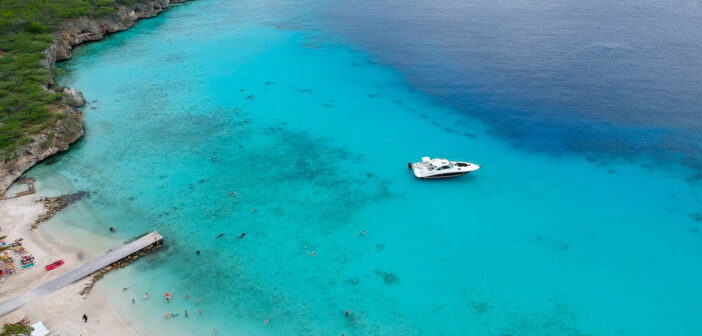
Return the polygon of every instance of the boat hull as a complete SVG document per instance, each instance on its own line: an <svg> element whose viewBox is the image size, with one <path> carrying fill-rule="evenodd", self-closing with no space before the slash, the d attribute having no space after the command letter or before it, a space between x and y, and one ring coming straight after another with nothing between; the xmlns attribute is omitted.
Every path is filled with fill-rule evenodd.
<svg viewBox="0 0 702 336"><path fill-rule="evenodd" d="M461 176L469 173L471 172L468 171L464 172L455 172L444 174L426 176L422 176L418 175L415 171L415 176L420 179L436 179L449 178Z"/></svg>

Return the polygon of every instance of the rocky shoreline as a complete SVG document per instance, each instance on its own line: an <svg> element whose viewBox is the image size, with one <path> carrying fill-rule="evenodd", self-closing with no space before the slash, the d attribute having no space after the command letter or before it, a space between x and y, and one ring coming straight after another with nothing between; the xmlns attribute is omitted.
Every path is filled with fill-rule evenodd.
<svg viewBox="0 0 702 336"><path fill-rule="evenodd" d="M139 3L129 7L120 6L117 15L103 18L93 18L83 17L68 19L62 22L58 31L54 35L54 43L44 51L45 57L43 64L49 71L52 77L47 90L63 93L65 97L61 103L49 105L50 110L61 116L53 126L33 136L30 142L17 148L13 153L13 157L0 162L0 196L4 194L8 187L26 171L43 160L59 152L67 150L71 144L79 139L83 134L83 112L76 108L85 104L85 99L78 90L70 88L56 88L54 74L55 63L71 58L71 52L74 46L93 41L100 40L109 34L128 29L141 19L154 17L174 3L182 3L188 0L153 0Z"/></svg>

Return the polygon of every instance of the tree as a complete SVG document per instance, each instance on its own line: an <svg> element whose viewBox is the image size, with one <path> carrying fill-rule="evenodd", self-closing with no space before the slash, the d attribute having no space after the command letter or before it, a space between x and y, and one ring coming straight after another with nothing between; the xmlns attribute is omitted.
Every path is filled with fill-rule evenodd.
<svg viewBox="0 0 702 336"><path fill-rule="evenodd" d="M21 325L17 324L5 324L3 327L2 333L0 333L0 336L30 336L34 328L30 326Z"/></svg>

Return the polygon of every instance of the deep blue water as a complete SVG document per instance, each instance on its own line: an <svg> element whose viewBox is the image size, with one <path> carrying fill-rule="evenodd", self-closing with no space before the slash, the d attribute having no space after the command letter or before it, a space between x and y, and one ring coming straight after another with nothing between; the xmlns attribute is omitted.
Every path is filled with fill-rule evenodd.
<svg viewBox="0 0 702 336"><path fill-rule="evenodd" d="M493 3L343 2L241 1L203 0L179 6L128 31L78 49L60 83L80 89L87 97L85 137L55 164L38 166L29 173L62 192L89 190L92 197L62 212L48 224L104 235L108 226L118 227L114 236L125 240L154 229L165 236L168 248L106 278L113 307L141 334L205 334L215 327L225 335L692 335L702 328L701 248L702 192L685 164L697 160L695 137L700 124L694 113L698 75L695 5L501 2ZM405 167L425 154L478 162L484 168L472 175L445 181L417 181ZM666 35L679 52L665 57ZM180 312L179 318L163 320L164 312ZM166 304L160 296L168 290L175 300ZM149 291L153 299L130 303ZM663 163L655 158L679 158Z"/></svg>
<svg viewBox="0 0 702 336"><path fill-rule="evenodd" d="M489 123L494 132L516 146L530 150L557 153L576 152L600 159L619 157L642 159L649 161L672 159L694 167L698 176L702 163L702 97L702 6L699 1L533 1L467 1L441 0L435 1L364 0L349 2L335 2L321 10L330 26L353 42L370 50L376 60L391 64L402 72L410 83L460 111Z"/></svg>

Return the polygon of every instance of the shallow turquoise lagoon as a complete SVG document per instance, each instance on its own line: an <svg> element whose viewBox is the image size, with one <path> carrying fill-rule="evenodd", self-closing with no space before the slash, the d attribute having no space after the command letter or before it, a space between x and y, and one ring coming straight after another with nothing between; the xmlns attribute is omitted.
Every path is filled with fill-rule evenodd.
<svg viewBox="0 0 702 336"><path fill-rule="evenodd" d="M702 308L700 225L695 214L702 212L700 187L683 179L690 173L671 164L648 165L627 161L589 161L577 155L550 155L517 150L478 122L449 109L408 86L398 72L375 62L372 56L314 24L314 8L280 2L259 4L208 0L177 7L130 30L76 50L60 83L80 89L91 103L85 107L86 136L54 165L41 165L29 172L44 181L60 181L61 191L90 190L92 196L57 219L101 235L112 225L124 241L155 229L164 235L168 248L108 277L111 303L134 329L144 334L208 334L215 327L224 335L607 335L691 335L700 332ZM405 165L426 155L473 161L484 167L475 174L451 180L418 181ZM161 295L174 292L174 301L165 304ZM180 313L176 319L163 320L164 312ZM139 300L146 291L153 296L147 301Z"/></svg>

